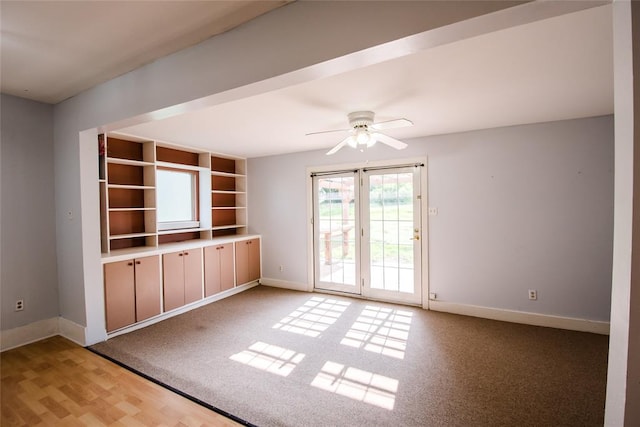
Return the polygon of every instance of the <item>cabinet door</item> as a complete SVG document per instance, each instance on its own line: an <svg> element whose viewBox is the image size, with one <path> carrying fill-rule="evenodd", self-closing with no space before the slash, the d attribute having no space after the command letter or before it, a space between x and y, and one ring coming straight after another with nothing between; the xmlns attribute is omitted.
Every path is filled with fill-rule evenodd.
<svg viewBox="0 0 640 427"><path fill-rule="evenodd" d="M220 245L215 246L204 247L204 263L205 297L207 297L218 293L222 290L221 287L220 254Z"/></svg>
<svg viewBox="0 0 640 427"><path fill-rule="evenodd" d="M134 273L134 265L132 260L104 264L105 296L106 326L107 332L109 332L135 323L135 296Z"/></svg>
<svg viewBox="0 0 640 427"><path fill-rule="evenodd" d="M248 269L249 261L249 246L248 241L241 241L235 243L235 250L236 280L236 284L239 285L249 282L249 267Z"/></svg>
<svg viewBox="0 0 640 427"><path fill-rule="evenodd" d="M136 312L136 321L141 321L160 314L161 310L159 256L154 256L139 258L135 260L135 290Z"/></svg>
<svg viewBox="0 0 640 427"><path fill-rule="evenodd" d="M236 242L236 284L239 285L251 282L260 279L260 240L257 238L244 241Z"/></svg>
<svg viewBox="0 0 640 427"><path fill-rule="evenodd" d="M234 287L234 275L233 252L233 248L231 244L223 244L204 248L205 282L205 296L207 297L218 293L224 290L230 289Z"/></svg>
<svg viewBox="0 0 640 427"><path fill-rule="evenodd" d="M185 304L197 301L203 298L202 260L202 249L193 249L184 251L183 261L184 263L184 288Z"/></svg>
<svg viewBox="0 0 640 427"><path fill-rule="evenodd" d="M164 310L167 311L183 306L185 304L184 281L184 275L183 252L176 252L174 253L168 253L163 255L163 276L164 280L163 284L164 296Z"/></svg>
<svg viewBox="0 0 640 427"><path fill-rule="evenodd" d="M256 238L248 241L248 282L254 281L260 279L260 241Z"/></svg>
<svg viewBox="0 0 640 427"><path fill-rule="evenodd" d="M234 273L233 252L233 248L232 244L226 244L224 245L220 245L219 253L220 269L220 282L221 290L226 290L230 289L234 287Z"/></svg>

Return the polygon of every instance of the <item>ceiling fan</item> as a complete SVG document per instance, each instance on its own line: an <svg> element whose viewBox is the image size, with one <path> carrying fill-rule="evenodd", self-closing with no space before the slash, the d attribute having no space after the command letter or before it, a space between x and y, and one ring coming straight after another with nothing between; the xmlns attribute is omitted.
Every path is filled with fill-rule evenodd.
<svg viewBox="0 0 640 427"><path fill-rule="evenodd" d="M381 130L411 126L414 124L410 120L403 118L374 123L374 112L368 111L358 111L347 114L350 128L346 129L332 130L308 133L307 136L311 135L335 132L349 132L349 135L329 151L325 154L331 155L347 145L353 148L363 147L371 147L378 141L399 150L407 147L406 143L379 132Z"/></svg>

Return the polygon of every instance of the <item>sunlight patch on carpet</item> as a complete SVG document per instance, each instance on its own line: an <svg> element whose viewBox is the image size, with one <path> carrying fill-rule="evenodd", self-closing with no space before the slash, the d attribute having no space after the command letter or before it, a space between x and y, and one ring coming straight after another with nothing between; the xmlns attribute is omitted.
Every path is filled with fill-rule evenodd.
<svg viewBox="0 0 640 427"><path fill-rule="evenodd" d="M386 308L368 305L362 311L360 315L342 340L341 344L399 359L404 359L413 313L405 310Z"/></svg>
<svg viewBox="0 0 640 427"><path fill-rule="evenodd" d="M349 302L339 301L334 299L319 297L312 297L301 306L274 325L272 328L312 337L317 337L334 323L340 317L350 304Z"/></svg>
<svg viewBox="0 0 640 427"><path fill-rule="evenodd" d="M248 349L230 356L231 360L274 374L285 377L289 375L304 358L305 354L296 352L291 350L262 342L255 342Z"/></svg>
<svg viewBox="0 0 640 427"><path fill-rule="evenodd" d="M312 381L311 385L320 389L338 394L349 398L385 409L389 410L393 410L399 382L395 379L359 369L328 361L324 365L321 371Z"/></svg>

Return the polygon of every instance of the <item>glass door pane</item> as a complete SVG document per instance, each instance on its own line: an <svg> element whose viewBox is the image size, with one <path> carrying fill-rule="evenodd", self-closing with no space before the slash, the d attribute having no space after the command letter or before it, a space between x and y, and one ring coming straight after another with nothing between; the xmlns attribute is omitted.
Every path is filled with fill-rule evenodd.
<svg viewBox="0 0 640 427"><path fill-rule="evenodd" d="M378 170L369 170L364 173L363 206L363 266L369 267L363 271L364 281L363 293L367 296L393 301L421 303L420 234L419 167Z"/></svg>
<svg viewBox="0 0 640 427"><path fill-rule="evenodd" d="M314 220L315 288L354 293L360 293L360 281L359 262L360 242L358 233L359 225L357 174L352 172L317 176L313 177L314 199Z"/></svg>

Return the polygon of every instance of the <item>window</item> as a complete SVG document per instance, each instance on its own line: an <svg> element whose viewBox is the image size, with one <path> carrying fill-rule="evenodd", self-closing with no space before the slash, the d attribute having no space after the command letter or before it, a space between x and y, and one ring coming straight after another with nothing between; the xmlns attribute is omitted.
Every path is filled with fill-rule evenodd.
<svg viewBox="0 0 640 427"><path fill-rule="evenodd" d="M158 168L156 172L157 212L158 231L167 230L194 228L199 228L198 207L198 173L194 171L165 168Z"/></svg>

